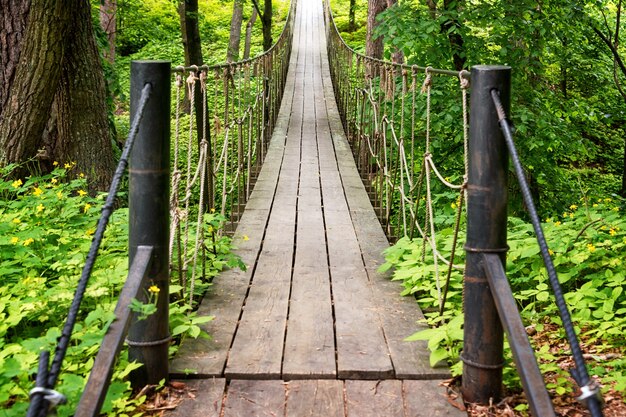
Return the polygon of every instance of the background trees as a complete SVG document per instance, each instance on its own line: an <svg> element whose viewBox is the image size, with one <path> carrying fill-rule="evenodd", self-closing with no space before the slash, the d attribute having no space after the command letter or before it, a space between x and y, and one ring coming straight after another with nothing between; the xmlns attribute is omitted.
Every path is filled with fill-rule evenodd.
<svg viewBox="0 0 626 417"><path fill-rule="evenodd" d="M344 37L358 49L366 45L366 52L376 51L384 38L383 56L390 60L396 47L405 53L406 63L460 70L478 64L507 64L513 67L513 117L517 129L519 146L527 165L527 173L544 209L550 212L563 211L577 195L585 198L597 192L626 195L626 158L624 142L626 135L626 105L624 84L626 75L623 22L622 18L623 0L573 0L569 1L503 0L492 1L440 0L399 1L397 5L383 8L376 19L377 27L370 31L367 39L377 40L371 44L348 34ZM335 0L332 7L337 11L341 28L350 29L350 0ZM369 17L376 13L384 2L376 0L355 0L357 10L370 6ZM357 21L357 27L366 26L362 16ZM367 27L375 27L368 18Z"/></svg>
<svg viewBox="0 0 626 417"><path fill-rule="evenodd" d="M103 72L92 26L90 3L86 0L80 1L73 7L69 8L60 0L44 0L36 2L1 0L0 7L7 18L0 19L0 47L2 51L1 71L3 78L0 100L2 107L0 115L0 165L29 161L50 168L54 161L76 162L77 171L89 175L96 187L106 187L113 168L113 155L106 108L106 96Z"/></svg>

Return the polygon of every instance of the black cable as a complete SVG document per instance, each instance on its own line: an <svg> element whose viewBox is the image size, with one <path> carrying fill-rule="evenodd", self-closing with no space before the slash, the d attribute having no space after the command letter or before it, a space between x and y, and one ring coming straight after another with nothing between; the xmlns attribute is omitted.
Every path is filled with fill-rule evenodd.
<svg viewBox="0 0 626 417"><path fill-rule="evenodd" d="M119 185L127 167L129 155L138 132L138 127L143 115L146 104L150 97L152 89L151 84L146 84L142 90L137 112L134 119L119 162L115 171L104 206L87 256L67 318L56 348L54 358L50 367L45 388L53 389L58 379L62 364L68 348L71 336L93 267L97 258L98 252L107 224L114 209L114 205ZM47 410L49 401L41 401L40 410ZM35 415L46 415L38 410Z"/></svg>
<svg viewBox="0 0 626 417"><path fill-rule="evenodd" d="M581 396L593 417L603 417L599 391L594 395L588 395L597 389L591 381L574 327L557 275L540 222L520 160L513 138L511 124L507 118L497 90L493 89L490 93L497 111L500 124L514 167L524 200L528 210L534 230L536 234L541 253L548 275L555 299L576 367L572 374L583 391L583 396Z"/></svg>

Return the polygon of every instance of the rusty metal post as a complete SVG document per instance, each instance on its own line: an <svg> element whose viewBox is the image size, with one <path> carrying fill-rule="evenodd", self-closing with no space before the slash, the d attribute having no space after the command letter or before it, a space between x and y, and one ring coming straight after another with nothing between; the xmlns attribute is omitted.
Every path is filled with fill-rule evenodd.
<svg viewBox="0 0 626 417"><path fill-rule="evenodd" d="M489 287L483 263L483 253L497 253L504 264L507 247L507 200L508 152L501 132L495 107L490 95L491 89L497 89L508 113L510 97L510 68L505 66L474 66L471 71L470 119L467 240L465 248L467 253L464 289L464 345L462 354L463 366L462 388L464 399L469 402L488 403L490 398L498 402L501 396L503 355L503 330Z"/></svg>
<svg viewBox="0 0 626 417"><path fill-rule="evenodd" d="M152 96L146 107L140 123L130 162L129 199L129 253L131 266L139 246L153 246L151 263L139 301L148 302L148 297L156 298L157 312L140 321L135 313L131 322L127 342L129 346L129 360L135 360L144 366L131 373L131 382L134 389L149 384L157 384L160 380L169 378L168 351L170 338L169 329L169 210L170 120L170 97L171 73L169 61L133 61L131 67L131 121L136 111L143 86L149 82L152 86ZM158 292L147 290L152 286L158 287Z"/></svg>

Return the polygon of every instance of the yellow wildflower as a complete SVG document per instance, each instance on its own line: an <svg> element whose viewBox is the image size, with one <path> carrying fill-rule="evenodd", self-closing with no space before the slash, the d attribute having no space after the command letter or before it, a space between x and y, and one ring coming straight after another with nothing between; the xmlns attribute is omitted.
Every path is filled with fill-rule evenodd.
<svg viewBox="0 0 626 417"><path fill-rule="evenodd" d="M594 252L596 250L595 246L591 243L588 243L587 246L588 251L590 252Z"/></svg>
<svg viewBox="0 0 626 417"><path fill-rule="evenodd" d="M214 230L212 226L208 226L208 233L213 233Z"/></svg>
<svg viewBox="0 0 626 417"><path fill-rule="evenodd" d="M60 191L59 190L56 194L56 195L58 199L62 199L64 196L62 192Z"/></svg>
<svg viewBox="0 0 626 417"><path fill-rule="evenodd" d="M83 212L86 213L92 206L92 205L88 203L86 204L85 205L83 209Z"/></svg>
<svg viewBox="0 0 626 417"><path fill-rule="evenodd" d="M44 210L44 206L41 204L39 204L36 208L37 213L39 213Z"/></svg>
<svg viewBox="0 0 626 417"><path fill-rule="evenodd" d="M555 224L557 226L561 225L562 223L560 221L556 221Z"/></svg>
<svg viewBox="0 0 626 417"><path fill-rule="evenodd" d="M15 218L11 221L15 224L17 224L21 223L21 220L19 218Z"/></svg>
<svg viewBox="0 0 626 417"><path fill-rule="evenodd" d="M574 218L574 214L572 213L570 213L569 216L570 218Z"/></svg>
<svg viewBox="0 0 626 417"><path fill-rule="evenodd" d="M55 178L53 178L52 177L51 182L53 185L57 183L59 181Z"/></svg>
<svg viewBox="0 0 626 417"><path fill-rule="evenodd" d="M215 208L211 208L210 211L210 213L215 213L216 209L215 211Z"/></svg>
<svg viewBox="0 0 626 417"><path fill-rule="evenodd" d="M35 187L33 191L33 195L38 196L42 194L43 192L41 188L37 187Z"/></svg>
<svg viewBox="0 0 626 417"><path fill-rule="evenodd" d="M244 241L248 241L249 239L248 235L243 235L243 239Z"/></svg>
<svg viewBox="0 0 626 417"><path fill-rule="evenodd" d="M29 238L27 239L23 242L24 247L25 246L27 246L33 243L34 241L34 239L33 238Z"/></svg>
<svg viewBox="0 0 626 417"><path fill-rule="evenodd" d="M595 202L592 206L592 207L597 208L598 206L597 202L596 204Z"/></svg>
<svg viewBox="0 0 626 417"><path fill-rule="evenodd" d="M573 204L569 207L570 209L571 210L575 210L579 207L575 204Z"/></svg>
<svg viewBox="0 0 626 417"><path fill-rule="evenodd" d="M89 229L84 233L88 236L90 236L94 234L95 233L95 229Z"/></svg>
<svg viewBox="0 0 626 417"><path fill-rule="evenodd" d="M12 187L17 189L18 188L24 183L20 180L22 179L19 179L12 182Z"/></svg>
<svg viewBox="0 0 626 417"><path fill-rule="evenodd" d="M157 294L160 292L160 288L158 286L154 285L153 285L148 288L148 291L152 293Z"/></svg>
<svg viewBox="0 0 626 417"><path fill-rule="evenodd" d="M608 203L612 202L612 199L610 198L606 198L605 197L604 202Z"/></svg>
<svg viewBox="0 0 626 417"><path fill-rule="evenodd" d="M456 203L452 202L454 203L451 203L451 207L452 209L456 209L457 206Z"/></svg>
<svg viewBox="0 0 626 417"><path fill-rule="evenodd" d="M549 249L548 251L551 256L554 256L555 253L554 252L552 249Z"/></svg>
<svg viewBox="0 0 626 417"><path fill-rule="evenodd" d="M83 197L83 196L87 195L87 192L83 190L79 190L78 192L79 196Z"/></svg>
<svg viewBox="0 0 626 417"><path fill-rule="evenodd" d="M547 218L546 221L546 223L551 223L552 222L552 218Z"/></svg>
<svg viewBox="0 0 626 417"><path fill-rule="evenodd" d="M615 236L617 233L615 229L616 228L611 228L609 231L609 232L611 236Z"/></svg>
<svg viewBox="0 0 626 417"><path fill-rule="evenodd" d="M54 161L53 164L53 166L58 166L59 164L59 162L58 161Z"/></svg>
<svg viewBox="0 0 626 417"><path fill-rule="evenodd" d="M80 178L84 178L85 176L85 174L81 172L79 175Z"/></svg>
<svg viewBox="0 0 626 417"><path fill-rule="evenodd" d="M11 243L13 244L17 244L19 242L19 238L17 237L12 237L11 239Z"/></svg>
<svg viewBox="0 0 626 417"><path fill-rule="evenodd" d="M614 207L612 210L617 212L618 211L621 209L618 207Z"/></svg>
<svg viewBox="0 0 626 417"><path fill-rule="evenodd" d="M69 163L65 163L64 166L65 169L69 169L73 166Z"/></svg>

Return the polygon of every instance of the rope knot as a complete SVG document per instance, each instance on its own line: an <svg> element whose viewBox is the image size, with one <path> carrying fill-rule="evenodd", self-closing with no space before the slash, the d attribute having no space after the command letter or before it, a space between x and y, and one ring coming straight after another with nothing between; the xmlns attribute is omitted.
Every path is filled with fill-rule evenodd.
<svg viewBox="0 0 626 417"><path fill-rule="evenodd" d="M183 84L182 78L181 74L177 73L175 79L175 85L177 88L181 88Z"/></svg>
<svg viewBox="0 0 626 417"><path fill-rule="evenodd" d="M459 75L460 85L461 89L465 90L469 88L470 85L469 72L464 70L459 73Z"/></svg>
<svg viewBox="0 0 626 417"><path fill-rule="evenodd" d="M204 92L206 91L206 86L207 74L204 70L200 72L200 76L199 77L201 85L201 91Z"/></svg>
<svg viewBox="0 0 626 417"><path fill-rule="evenodd" d="M432 74L430 73L431 67L427 67L425 70L426 76L423 83L421 91L422 94L426 93L430 88L432 85Z"/></svg>

